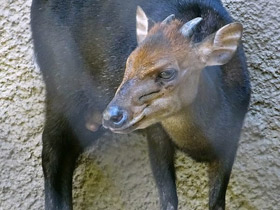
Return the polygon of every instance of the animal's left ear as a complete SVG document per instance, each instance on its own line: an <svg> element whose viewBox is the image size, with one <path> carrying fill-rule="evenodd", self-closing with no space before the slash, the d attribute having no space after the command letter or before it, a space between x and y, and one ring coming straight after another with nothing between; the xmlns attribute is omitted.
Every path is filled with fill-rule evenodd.
<svg viewBox="0 0 280 210"><path fill-rule="evenodd" d="M232 23L223 27L216 32L216 33L209 36L200 44L199 43L198 50L199 54L202 61L205 65L206 66L221 65L225 64L230 61L237 49L240 40L242 36L243 28L243 26L239 23Z"/></svg>
<svg viewBox="0 0 280 210"><path fill-rule="evenodd" d="M137 6L136 17L136 27L137 43L140 44L146 37L148 33L148 19L145 13L141 7L139 6Z"/></svg>

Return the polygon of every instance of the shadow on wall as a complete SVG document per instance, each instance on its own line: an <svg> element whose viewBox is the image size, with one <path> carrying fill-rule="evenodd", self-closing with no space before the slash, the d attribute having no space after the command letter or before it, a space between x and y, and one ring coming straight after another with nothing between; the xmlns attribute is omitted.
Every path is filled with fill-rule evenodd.
<svg viewBox="0 0 280 210"><path fill-rule="evenodd" d="M159 208L158 195L149 164L146 139L142 135L132 134L126 135L122 139L108 133L102 139L80 159L78 167L75 174L74 183L74 208L84 210L96 206L100 209L125 210L133 209L142 210L150 209L155 210ZM205 210L208 206L208 183L207 164L198 163L194 161L181 152L177 152L176 157L177 182L179 201L179 209L187 210L192 209ZM242 189L249 184L243 178L236 175L245 171L239 171L239 168L234 167L227 195L227 201L228 209L254 210L258 209L253 200L248 198L246 189Z"/></svg>
<svg viewBox="0 0 280 210"><path fill-rule="evenodd" d="M158 209L158 198L156 187L152 178L152 174L149 163L147 149L147 144L143 136L136 134L121 135L122 138L116 135L112 135L111 133L107 133L104 137L97 142L97 144L84 155L79 162L81 163L76 170L76 175L74 178L74 206L78 209L88 209L94 206L98 206L98 209L112 209L116 210L131 209Z"/></svg>

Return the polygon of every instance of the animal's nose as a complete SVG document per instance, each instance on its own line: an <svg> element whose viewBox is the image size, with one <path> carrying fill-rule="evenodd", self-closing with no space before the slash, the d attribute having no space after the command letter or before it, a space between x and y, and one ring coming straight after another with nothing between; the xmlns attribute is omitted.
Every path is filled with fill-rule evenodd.
<svg viewBox="0 0 280 210"><path fill-rule="evenodd" d="M103 124L105 127L118 128L122 127L127 121L128 117L128 112L120 107L116 106L110 106L112 107L108 107L103 114Z"/></svg>

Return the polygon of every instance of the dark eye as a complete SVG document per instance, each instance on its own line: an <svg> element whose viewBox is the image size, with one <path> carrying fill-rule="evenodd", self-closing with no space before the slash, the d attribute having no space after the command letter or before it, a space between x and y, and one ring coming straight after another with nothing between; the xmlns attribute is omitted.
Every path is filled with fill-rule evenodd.
<svg viewBox="0 0 280 210"><path fill-rule="evenodd" d="M158 78L165 80L171 80L175 78L177 71L174 69L169 69L164 71L163 71L159 73Z"/></svg>

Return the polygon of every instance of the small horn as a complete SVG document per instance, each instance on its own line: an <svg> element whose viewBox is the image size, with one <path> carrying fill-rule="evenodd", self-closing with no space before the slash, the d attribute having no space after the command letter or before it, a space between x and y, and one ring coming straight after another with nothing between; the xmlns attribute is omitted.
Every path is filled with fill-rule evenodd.
<svg viewBox="0 0 280 210"><path fill-rule="evenodd" d="M181 27L180 31L184 37L189 38L193 35L194 31L197 26L203 19L201 17L197 17L197 18L191 20L186 23Z"/></svg>
<svg viewBox="0 0 280 210"><path fill-rule="evenodd" d="M173 14L170 15L166 18L163 20L161 24L164 25L164 24L168 24L175 19L175 15Z"/></svg>

